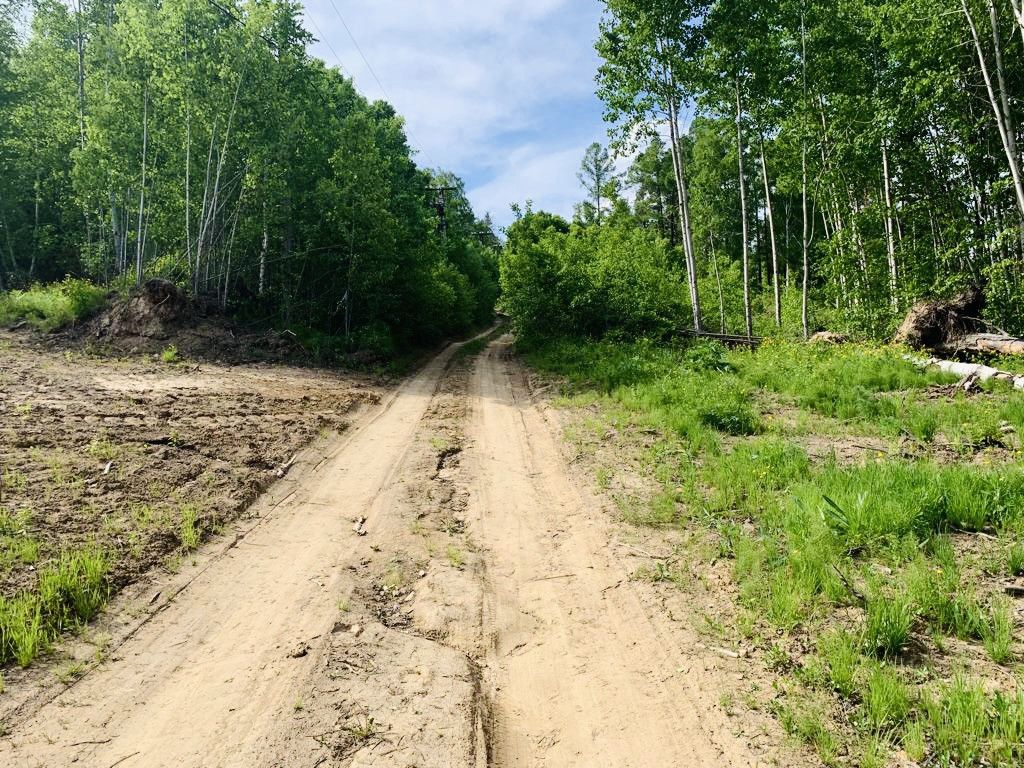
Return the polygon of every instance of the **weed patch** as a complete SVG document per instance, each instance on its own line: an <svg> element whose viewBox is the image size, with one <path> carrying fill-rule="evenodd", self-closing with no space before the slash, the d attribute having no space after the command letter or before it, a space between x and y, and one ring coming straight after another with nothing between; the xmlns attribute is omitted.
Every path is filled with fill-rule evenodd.
<svg viewBox="0 0 1024 768"><path fill-rule="evenodd" d="M64 631L74 629L95 617L104 604L109 593L109 586L106 581L108 561L105 555L96 551L83 551L63 555L54 563L40 571L36 587L22 592L10 599L0 598L0 664L13 660L25 667L45 650L54 639Z"/></svg>
<svg viewBox="0 0 1024 768"><path fill-rule="evenodd" d="M62 282L44 286L36 285L26 290L13 290L0 295L0 324L10 325L23 320L36 329L46 332L54 331L86 317L98 310L106 300L106 291L83 280L67 278Z"/></svg>
<svg viewBox="0 0 1024 768"><path fill-rule="evenodd" d="M662 490L646 497L616 497L627 523L704 528L719 557L729 558L747 624L743 636L761 638L766 665L784 679L775 712L786 730L815 749L827 765L845 753L859 766L887 766L898 749L920 764L953 766L1017 765L1024 756L1024 693L938 672L935 664L956 670L990 663L1019 673L1014 604L999 594L999 578L1024 575L1024 469L1012 459L1022 448L1017 432L1024 430L1024 395L995 383L970 396L950 386L950 378L910 364L898 349L856 345L832 347L770 342L757 351L729 351L715 344L673 346L557 341L527 353L531 364L566 378L562 406L586 408L588 432L623 442L637 432L656 435L655 446L640 453ZM840 450L863 437L893 441L887 449ZM658 563L637 575L656 583L677 581ZM807 635L811 651L787 651L787 638ZM608 470L600 471L597 485L609 486ZM815 440L813 454L801 443ZM934 649L949 657L937 662Z"/></svg>

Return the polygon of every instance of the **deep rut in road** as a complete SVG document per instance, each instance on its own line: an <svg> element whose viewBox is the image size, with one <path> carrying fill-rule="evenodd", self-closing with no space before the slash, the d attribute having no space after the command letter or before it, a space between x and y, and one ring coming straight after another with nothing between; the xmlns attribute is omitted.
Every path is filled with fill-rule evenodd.
<svg viewBox="0 0 1024 768"><path fill-rule="evenodd" d="M16 766L400 766L404 768L518 766L748 766L777 764L748 735L761 721L740 729L717 704L727 671L700 655L694 633L667 620L638 596L616 542L617 524L572 478L560 448L558 419L542 404L533 402L518 364L509 354L511 339L503 336L474 358L452 346L361 419L341 440L309 448L292 474L256 505L257 525L209 548L192 569L120 601L117 611L142 617L107 661L49 701L28 699L0 746L0 764Z"/></svg>

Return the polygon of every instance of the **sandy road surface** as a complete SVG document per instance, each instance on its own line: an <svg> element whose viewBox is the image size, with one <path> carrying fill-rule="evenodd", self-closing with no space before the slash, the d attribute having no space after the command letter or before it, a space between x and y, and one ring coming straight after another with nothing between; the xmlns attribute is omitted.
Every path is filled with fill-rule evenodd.
<svg viewBox="0 0 1024 768"><path fill-rule="evenodd" d="M143 623L106 663L20 721L0 744L0 765L57 767L386 766L400 768L748 766L771 765L718 706L720 676L680 644L680 630L641 602L613 545L618 524L572 482L559 446L558 426L545 408L530 401L507 337L494 342L475 360L460 360L451 347L361 420L342 438L297 468L288 497L260 501L258 525L219 555L209 557L178 595ZM354 517L367 517L364 536L352 531Z"/></svg>
<svg viewBox="0 0 1024 768"><path fill-rule="evenodd" d="M666 628L644 610L624 578L628 576L612 547L613 532L596 502L572 484L551 422L542 408L530 403L518 366L508 360L509 338L490 346L477 368L472 385L472 422L479 498L476 520L488 570L483 626L490 639L487 681L491 704L493 761L498 766L615 766L623 768L678 766L751 766L759 764L716 705L720 692L712 676L697 672Z"/></svg>
<svg viewBox="0 0 1024 768"><path fill-rule="evenodd" d="M72 764L106 767L131 754L124 766L256 766L270 749L295 706L299 681L307 670L316 651L291 659L312 638L327 635L337 617L336 598L332 596L339 569L354 547L351 518L370 509L402 459L452 351L448 350L398 390L380 409L373 412L338 443L326 464L225 556L210 565L170 606L142 628L109 663L89 675L24 724L0 750L0 764L53 767Z"/></svg>

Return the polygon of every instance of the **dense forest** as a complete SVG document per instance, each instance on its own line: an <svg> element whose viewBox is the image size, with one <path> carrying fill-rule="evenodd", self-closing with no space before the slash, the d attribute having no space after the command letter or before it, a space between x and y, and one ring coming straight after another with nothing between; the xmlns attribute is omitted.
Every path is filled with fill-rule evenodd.
<svg viewBox="0 0 1024 768"><path fill-rule="evenodd" d="M68 274L113 287L128 287L152 277L170 278L209 304L216 302L249 323L308 328L347 339L352 347L424 343L477 325L489 318L497 295L497 241L488 221L477 221L455 176L417 168L399 116L388 103L366 101L343 74L306 54L311 37L300 23L301 6L288 0L77 0L39 0L30 4L4 2L0 23L0 290L59 280Z"/></svg>
<svg viewBox="0 0 1024 768"><path fill-rule="evenodd" d="M597 46L602 62L596 81L612 130L611 151L596 144L586 154L580 176L588 195L571 222L526 208L510 229L503 273L504 300L526 335L654 335L685 327L745 334L804 336L822 327L870 338L888 338L912 304L924 298L949 298L971 285L985 289L985 321L1013 333L1024 333L1024 176L1019 148L1024 75L1024 17L1019 0L643 0L607 0ZM627 174L616 173L615 155L633 158Z"/></svg>

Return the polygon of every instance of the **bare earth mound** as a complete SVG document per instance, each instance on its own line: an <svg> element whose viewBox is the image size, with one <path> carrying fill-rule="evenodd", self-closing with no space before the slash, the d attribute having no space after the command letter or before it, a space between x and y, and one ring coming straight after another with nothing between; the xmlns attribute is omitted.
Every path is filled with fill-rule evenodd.
<svg viewBox="0 0 1024 768"><path fill-rule="evenodd" d="M923 302L914 307L896 333L895 342L917 349L937 350L953 340L978 331L983 325L980 319L984 305L984 296L978 288L971 288L953 300Z"/></svg>
<svg viewBox="0 0 1024 768"><path fill-rule="evenodd" d="M153 278L124 300L116 300L97 316L69 331L57 340L59 346L72 344L84 350L116 355L160 352L172 344L183 357L230 363L269 362L304 364L309 363L309 356L291 334L272 331L253 333L240 330L215 306L191 299L169 281Z"/></svg>

